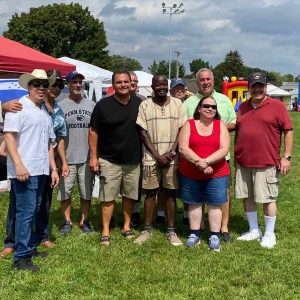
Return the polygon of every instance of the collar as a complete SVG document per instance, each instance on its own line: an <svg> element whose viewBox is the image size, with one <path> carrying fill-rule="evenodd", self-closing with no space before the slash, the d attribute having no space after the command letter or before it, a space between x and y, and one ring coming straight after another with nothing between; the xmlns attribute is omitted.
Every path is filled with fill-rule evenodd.
<svg viewBox="0 0 300 300"><path fill-rule="evenodd" d="M203 97L203 96L198 90L197 93L194 95L198 98L199 98L200 101ZM216 91L214 88L210 96L214 97L214 96L216 92Z"/></svg>

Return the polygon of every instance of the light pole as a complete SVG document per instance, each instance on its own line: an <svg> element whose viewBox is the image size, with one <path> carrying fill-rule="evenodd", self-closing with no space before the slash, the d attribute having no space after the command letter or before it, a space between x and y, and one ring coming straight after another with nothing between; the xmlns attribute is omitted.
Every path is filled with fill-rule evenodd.
<svg viewBox="0 0 300 300"><path fill-rule="evenodd" d="M180 5L174 4L173 4L170 6L166 6L166 4L164 3L162 3L162 13L165 14L169 14L170 18L169 29L169 79L171 79L171 48L172 30L171 32L172 26L172 15L175 14L179 14L184 13L185 10L183 9L182 8L184 4L182 3L178 4Z"/></svg>

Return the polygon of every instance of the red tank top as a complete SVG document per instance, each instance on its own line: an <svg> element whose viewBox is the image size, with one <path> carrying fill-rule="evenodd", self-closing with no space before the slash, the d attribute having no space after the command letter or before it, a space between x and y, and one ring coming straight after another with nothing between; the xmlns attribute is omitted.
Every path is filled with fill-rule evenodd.
<svg viewBox="0 0 300 300"><path fill-rule="evenodd" d="M189 147L198 155L203 158L207 157L218 150L220 147L220 120L213 120L213 130L211 135L207 136L203 136L199 134L195 125L195 121L196 120L192 119L188 121L190 125L190 130ZM179 172L183 175L189 178L196 179L203 179L216 178L226 176L230 174L230 170L225 158L222 160L210 166L213 168L213 173L208 175L206 174L184 158L182 158L179 164Z"/></svg>

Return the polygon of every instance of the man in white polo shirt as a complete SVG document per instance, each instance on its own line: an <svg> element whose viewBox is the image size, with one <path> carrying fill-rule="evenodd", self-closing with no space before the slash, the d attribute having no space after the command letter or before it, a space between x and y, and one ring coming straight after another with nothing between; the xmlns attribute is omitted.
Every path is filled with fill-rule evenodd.
<svg viewBox="0 0 300 300"><path fill-rule="evenodd" d="M42 198L46 175L49 175L49 164L51 169L51 185L54 187L58 185L59 178L54 160L53 149L49 138L55 138L50 115L40 106L46 95L47 88L55 82L55 77L49 78L44 70L35 69L31 74L24 74L20 77L19 82L20 86L28 89L29 95L23 97L19 100L23 107L22 111L14 113L7 112L4 125L4 137L7 148L8 154L7 162L8 176L11 180L11 191L16 207L15 238L15 247L13 267L19 270L39 271L38 267L32 264L31 257L41 256L42 258L46 254L37 252L33 239L31 230L36 212L37 212Z"/></svg>

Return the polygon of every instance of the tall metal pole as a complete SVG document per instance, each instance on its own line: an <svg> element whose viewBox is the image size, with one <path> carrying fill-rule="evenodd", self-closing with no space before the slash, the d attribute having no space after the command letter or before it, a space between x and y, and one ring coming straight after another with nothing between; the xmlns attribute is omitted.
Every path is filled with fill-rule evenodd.
<svg viewBox="0 0 300 300"><path fill-rule="evenodd" d="M169 74L168 78L171 79L171 48L172 32L171 28L172 24L172 6L170 9L170 21L169 28L170 26L169 35Z"/></svg>
<svg viewBox="0 0 300 300"><path fill-rule="evenodd" d="M180 5L174 4L173 4L170 6L166 6L166 4L164 3L162 3L162 13L165 14L169 14L170 17L169 22L169 62L169 79L171 79L171 63L172 59L171 54L172 33L172 15L175 14L179 14L184 13L185 10L184 9L180 9L182 8L184 4L182 3L178 4Z"/></svg>

